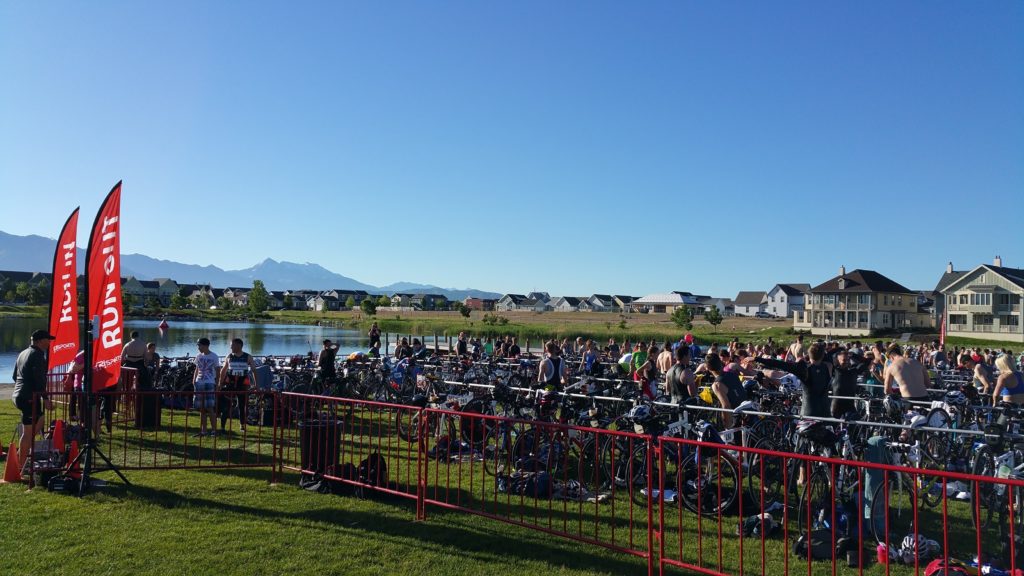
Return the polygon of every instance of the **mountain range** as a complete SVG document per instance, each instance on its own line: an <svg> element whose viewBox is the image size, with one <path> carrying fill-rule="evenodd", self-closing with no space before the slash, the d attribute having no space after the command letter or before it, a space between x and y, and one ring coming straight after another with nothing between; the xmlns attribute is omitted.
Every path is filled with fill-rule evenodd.
<svg viewBox="0 0 1024 576"><path fill-rule="evenodd" d="M255 279L261 280L269 290L307 289L312 290L347 289L382 294L398 292L442 294L450 300L461 300L467 297L500 298L501 294L474 289L441 288L433 285L408 282L403 282L377 287L331 271L318 264L278 261L268 258L251 267L238 270L224 270L213 265L202 266L152 258L141 254L121 254L121 276L134 276L142 281L158 278L170 278L180 283L209 284L215 287L249 287ZM35 235L19 236L0 231L0 270L43 272L50 272L56 240ZM78 249L78 272L83 272L85 257L83 249Z"/></svg>

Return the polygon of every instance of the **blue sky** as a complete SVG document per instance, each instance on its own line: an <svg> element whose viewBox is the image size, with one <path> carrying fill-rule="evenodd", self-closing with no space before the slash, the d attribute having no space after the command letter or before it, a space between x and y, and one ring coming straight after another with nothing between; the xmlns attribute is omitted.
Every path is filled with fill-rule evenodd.
<svg viewBox="0 0 1024 576"><path fill-rule="evenodd" d="M73 206L82 205L81 241L106 190L124 179L122 251L185 262L243 269L265 258L313 263L378 286L401 280L510 292L546 290L553 294L632 293L683 290L725 296L782 282L822 283L844 266L875 269L912 288L932 287L948 261L967 269L1001 254L1006 265L1024 267L1024 2L385 2L99 2L3 3L0 7L0 164L0 231L54 237Z"/></svg>

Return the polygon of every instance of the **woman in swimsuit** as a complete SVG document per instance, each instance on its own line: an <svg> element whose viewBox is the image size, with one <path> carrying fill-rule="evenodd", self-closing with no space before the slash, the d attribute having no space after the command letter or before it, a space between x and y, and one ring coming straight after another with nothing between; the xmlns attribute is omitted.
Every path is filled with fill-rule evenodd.
<svg viewBox="0 0 1024 576"><path fill-rule="evenodd" d="M1024 375L1019 371L1015 370L1010 356L1006 354L1002 354L997 358L995 363L999 371L999 376L996 382L993 393L993 404L997 404L1000 400L1013 403L1017 405L1024 405Z"/></svg>

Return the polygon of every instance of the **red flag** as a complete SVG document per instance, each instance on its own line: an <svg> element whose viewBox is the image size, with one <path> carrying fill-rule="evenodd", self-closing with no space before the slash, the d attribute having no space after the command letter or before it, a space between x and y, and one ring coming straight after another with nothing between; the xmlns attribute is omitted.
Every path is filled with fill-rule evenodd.
<svg viewBox="0 0 1024 576"><path fill-rule="evenodd" d="M91 389L96 392L116 385L120 374L123 324L122 317L122 301L120 275L120 204L121 182L117 182L105 199L98 213L92 229L86 255L86 271L87 317L94 320L93 332L94 336L91 353Z"/></svg>
<svg viewBox="0 0 1024 576"><path fill-rule="evenodd" d="M944 313L941 318L940 333L939 342L940 340L940 346L944 347L945 343L946 335L946 314Z"/></svg>
<svg viewBox="0 0 1024 576"><path fill-rule="evenodd" d="M77 267L77 225L79 209L77 207L68 218L59 237L55 250L52 273L52 290L50 302L49 331L56 338L50 349L48 364L50 370L73 361L80 348L80 326L78 322Z"/></svg>

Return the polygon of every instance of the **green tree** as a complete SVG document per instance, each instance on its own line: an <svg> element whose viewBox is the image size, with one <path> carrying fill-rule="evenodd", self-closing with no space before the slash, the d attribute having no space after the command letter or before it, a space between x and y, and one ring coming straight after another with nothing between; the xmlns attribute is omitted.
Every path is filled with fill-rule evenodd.
<svg viewBox="0 0 1024 576"><path fill-rule="evenodd" d="M717 326L722 323L724 319L718 310L717 306L713 306L708 309L703 318L716 329L714 330L717 331Z"/></svg>
<svg viewBox="0 0 1024 576"><path fill-rule="evenodd" d="M389 297L383 295L378 298L376 304L380 307L387 307L391 305L391 301Z"/></svg>
<svg viewBox="0 0 1024 576"><path fill-rule="evenodd" d="M32 287L26 282L18 282L15 287L15 293L18 299L24 300L27 299L29 293Z"/></svg>
<svg viewBox="0 0 1024 576"><path fill-rule="evenodd" d="M255 313L261 313L266 311L269 307L269 295L262 281L260 280L253 280L253 287L248 296L248 306L250 310Z"/></svg>
<svg viewBox="0 0 1024 576"><path fill-rule="evenodd" d="M26 297L27 303L34 305L44 303L48 300L48 291L38 285L30 288Z"/></svg>
<svg viewBox="0 0 1024 576"><path fill-rule="evenodd" d="M122 289L122 304L124 308L132 308L136 303L136 299L134 295L126 292Z"/></svg>
<svg viewBox="0 0 1024 576"><path fill-rule="evenodd" d="M226 310L230 310L233 308L234 304L232 300L222 295L216 300L216 304L219 309Z"/></svg>
<svg viewBox="0 0 1024 576"><path fill-rule="evenodd" d="M209 296L204 293L200 293L192 296L188 301L194 308L199 309L205 310L210 308L211 304Z"/></svg>
<svg viewBox="0 0 1024 576"><path fill-rule="evenodd" d="M671 315L670 318L675 325L681 329L690 330L692 329L693 316L691 312L687 306L683 305L675 309Z"/></svg>
<svg viewBox="0 0 1024 576"><path fill-rule="evenodd" d="M345 306L350 309L353 309L356 305L356 303L354 297L350 295L345 301Z"/></svg>
<svg viewBox="0 0 1024 576"><path fill-rule="evenodd" d="M171 300L171 308L175 309L180 310L185 308L188 302L182 294L178 293L173 296Z"/></svg>
<svg viewBox="0 0 1024 576"><path fill-rule="evenodd" d="M377 304L372 298L368 298L361 301L360 308L365 315L372 316L376 314Z"/></svg>
<svg viewBox="0 0 1024 576"><path fill-rule="evenodd" d="M294 306L294 298L289 293L283 297L282 304L285 309L292 309Z"/></svg>
<svg viewBox="0 0 1024 576"><path fill-rule="evenodd" d="M457 302L455 305L458 312L465 318L469 318L471 313L471 309L463 303Z"/></svg>
<svg viewBox="0 0 1024 576"><path fill-rule="evenodd" d="M145 307L152 309L159 309L162 307L162 303L160 301L157 297L151 297L147 298L145 302Z"/></svg>

